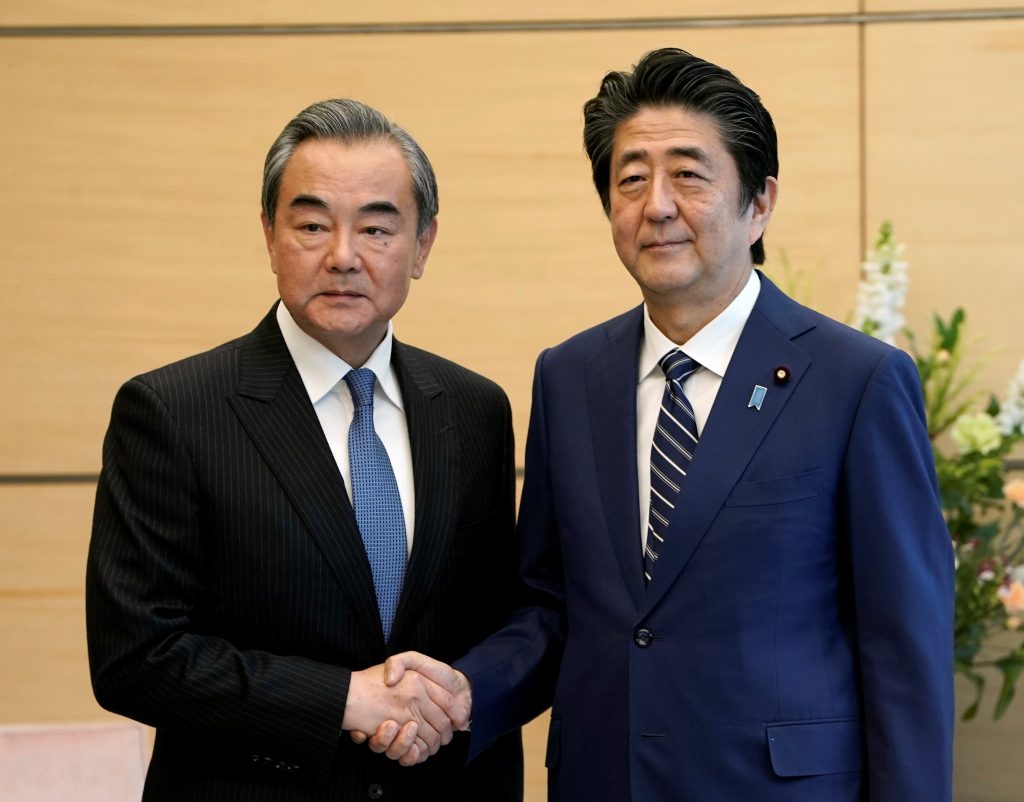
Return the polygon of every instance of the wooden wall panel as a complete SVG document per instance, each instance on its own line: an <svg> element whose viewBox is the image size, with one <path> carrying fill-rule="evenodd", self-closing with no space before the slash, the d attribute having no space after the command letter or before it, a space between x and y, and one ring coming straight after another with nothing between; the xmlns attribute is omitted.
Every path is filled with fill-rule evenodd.
<svg viewBox="0 0 1024 802"><path fill-rule="evenodd" d="M910 11L915 12L944 11L968 11L1006 9L1021 10L1020 0L862 0L865 13Z"/></svg>
<svg viewBox="0 0 1024 802"><path fill-rule="evenodd" d="M255 0L245 3L210 3L203 0L181 0L171 3L148 0L130 3L101 0L7 0L0 8L0 26L141 25L212 25L418 23L577 20L601 20L752 16L857 12L857 0L775 0L768 11L760 0L691 0L684 4L671 0L654 0L627 7L619 0L520 0L516 2L481 3L477 0L438 0L428 3L413 3L408 0L380 0L372 4L326 0L308 0L300 4L286 4L271 0Z"/></svg>
<svg viewBox="0 0 1024 802"><path fill-rule="evenodd" d="M0 722L16 722L93 720L112 717L93 700L87 666L83 600L80 596L0 597L0 677L3 683L0 693Z"/></svg>
<svg viewBox="0 0 1024 802"><path fill-rule="evenodd" d="M276 297L257 221L260 170L267 146L289 117L313 100L347 93L376 105L413 131L434 160L441 186L441 232L426 273L397 322L398 336L449 355L499 380L514 399L518 432L524 433L533 361L541 348L635 304L639 295L614 255L581 148L581 107L608 69L629 67L645 50L676 44L729 66L761 92L778 123L782 144L781 200L767 239L775 270L780 247L835 294L814 299L829 312L850 308L858 256L857 33L853 27L777 27L762 29L468 35L180 38L13 39L5 42L0 101L8 119L0 161L0 230L9 285L0 302L0 339L8 386L21 390L0 399L0 472L93 471L99 463L101 437L116 386L133 373L216 344L251 328Z"/></svg>
<svg viewBox="0 0 1024 802"><path fill-rule="evenodd" d="M94 489L91 485L63 486L0 486L0 542L4 554L0 564L0 689L0 722L93 719L107 716L92 698L87 667L83 592L86 559Z"/></svg>
<svg viewBox="0 0 1024 802"><path fill-rule="evenodd" d="M545 767L545 761L548 731L550 722L550 713L546 712L523 728L524 772L524 802L544 802L547 798L547 771Z"/></svg>
<svg viewBox="0 0 1024 802"><path fill-rule="evenodd" d="M768 234L769 272L785 284L779 252L812 280L811 302L838 318L851 309L861 250L859 208L864 198L869 230L885 217L893 219L914 267L909 317L921 332L931 311L966 305L973 330L989 347L1006 346L983 373L984 386L999 392L1021 355L1015 324L1024 275L1016 266L1021 183L1019 77L1024 69L1024 21L868 24L862 65L854 26L524 33L276 37L6 38L1 46L0 99L7 121L0 138L0 234L6 291L0 301L0 348L7 392L0 401L0 473L95 471L112 393L132 373L211 346L250 328L275 297L257 221L260 165L268 143L290 116L311 100L346 93L377 105L411 130L434 160L442 187L441 235L427 271L397 323L399 336L450 356L498 379L513 397L521 451L536 351L635 303L639 295L614 256L580 146L580 107L606 70L627 67L649 48L673 43L729 66L763 95L779 126L782 155L780 206ZM93 491L89 485L0 487L0 721L88 719L107 716L92 700L86 662L82 587ZM10 0L0 8L0 25L166 25L604 19L622 17L621 4L607 1L481 5L460 0L431 4L383 3L368 18L364 6L315 1L296 10L262 0L236 7L195 2L122 4L99 0ZM1005 720L958 727L956 797L964 802L1016 800L1022 776L1009 751L1024 731L1024 705L1016 704ZM763 5L749 0L679 4L657 0L631 16L763 15ZM863 0L864 12L1017 8L1000 0ZM526 731L528 801L543 800L546 718L541 717ZM852 13L857 0L784 0L771 13ZM860 183L859 129L864 122L868 160ZM860 69L866 78L866 117L858 115Z"/></svg>
<svg viewBox="0 0 1024 802"><path fill-rule="evenodd" d="M907 243L912 275L907 317L918 332L927 335L933 310L946 315L959 304L967 310L970 338L979 341L977 355L998 349L981 375L979 385L1000 395L1024 354L1020 332L1020 300L1024 295L1024 270L1019 269L1022 245L1020 220L1024 210L1020 189L1024 182L1024 159L1020 150L1024 111L1019 103L1024 65L1024 20L983 22L870 26L866 36L866 66L867 216L874 226L885 217L894 221L898 236Z"/></svg>
<svg viewBox="0 0 1024 802"><path fill-rule="evenodd" d="M1024 781L1024 768L1017 756L1019 752L1017 747L1024 739L1024 709L1019 690L1017 698L1001 720L992 720L992 711L1002 677L996 670L984 670L988 686L978 717L970 722L957 721L955 733L954 768L954 799L958 802L1019 802ZM973 689L967 681L957 677L958 712L964 709L974 700Z"/></svg>
<svg viewBox="0 0 1024 802"><path fill-rule="evenodd" d="M3 557L0 561L0 596L81 596L84 588L85 567L95 490L92 484L70 485L0 485L0 541Z"/></svg>

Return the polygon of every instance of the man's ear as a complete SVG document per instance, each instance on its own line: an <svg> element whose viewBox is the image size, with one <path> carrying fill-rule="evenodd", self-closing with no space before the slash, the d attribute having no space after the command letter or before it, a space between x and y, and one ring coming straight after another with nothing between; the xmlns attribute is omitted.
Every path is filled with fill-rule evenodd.
<svg viewBox="0 0 1024 802"><path fill-rule="evenodd" d="M438 220L435 215L424 232L418 236L416 245L417 249L416 260L412 273L412 278L417 279L421 278L424 272L425 265L433 244L436 238L438 227Z"/></svg>
<svg viewBox="0 0 1024 802"><path fill-rule="evenodd" d="M778 195L779 184L775 177L768 176L765 181L764 189L753 197L751 204L750 232L748 236L748 245L752 245L763 235L772 214Z"/></svg>
<svg viewBox="0 0 1024 802"><path fill-rule="evenodd" d="M265 240L267 251L270 258L271 270L276 273L274 254L274 233L272 224L264 212L261 211L260 218Z"/></svg>

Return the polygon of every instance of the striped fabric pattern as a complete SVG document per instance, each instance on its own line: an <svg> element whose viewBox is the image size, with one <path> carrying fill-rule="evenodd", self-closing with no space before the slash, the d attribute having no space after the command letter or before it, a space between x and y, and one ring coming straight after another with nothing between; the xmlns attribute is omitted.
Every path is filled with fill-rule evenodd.
<svg viewBox="0 0 1024 802"><path fill-rule="evenodd" d="M659 365L665 374L666 382L652 444L650 506L646 545L644 551L644 581L650 583L660 553L663 547L676 507L676 502L699 439L694 412L683 391L684 381L701 366L680 350L675 348L659 360Z"/></svg>
<svg viewBox="0 0 1024 802"><path fill-rule="evenodd" d="M522 756L518 731L500 740L467 767L468 736L462 735L421 766L406 768L351 742L341 728L351 672L381 663L388 654L413 649L452 662L501 625L515 599L514 453L509 403L496 384L439 357L396 341L392 357L406 409L416 492L416 530L389 642L384 639L369 561L340 472L271 311L254 332L217 349L137 377L123 386L115 399L98 490L86 580L88 643L94 692L104 707L157 728L144 802L356 802L378 793L398 802L437 800L517 802L522 796Z"/></svg>

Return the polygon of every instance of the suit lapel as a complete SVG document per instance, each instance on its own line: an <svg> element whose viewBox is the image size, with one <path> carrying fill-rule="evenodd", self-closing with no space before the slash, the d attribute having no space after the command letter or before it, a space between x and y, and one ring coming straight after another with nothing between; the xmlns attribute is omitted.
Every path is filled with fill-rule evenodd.
<svg viewBox="0 0 1024 802"><path fill-rule="evenodd" d="M703 432L677 503L680 515L674 519L660 554L656 570L643 598L642 614L649 612L675 582L722 508L723 504L809 367L810 359L791 339L814 325L797 304L786 297L761 275L761 291L736 347ZM760 410L748 406L755 385L766 387L767 391ZM790 377L784 384L776 383L772 376L777 366L788 367Z"/></svg>
<svg viewBox="0 0 1024 802"><path fill-rule="evenodd" d="M308 395L281 334L272 310L252 334L242 340L238 392L228 399L242 425L273 472L315 541L347 597L374 651L384 651L384 642L370 569L363 544L343 482Z"/></svg>
<svg viewBox="0 0 1024 802"><path fill-rule="evenodd" d="M410 441L415 491L415 518L413 544L404 584L392 631L391 643L400 643L418 614L422 610L447 559L456 523L459 485L456 430L452 420L448 395L416 351L395 340L393 348L392 363L395 369L402 394Z"/></svg>
<svg viewBox="0 0 1024 802"><path fill-rule="evenodd" d="M635 605L639 607L644 596L639 528L636 440L636 391L638 375L639 347L643 329L642 306L612 322L609 329L607 346L595 354L585 365L586 394L601 502L612 548L618 561L622 578Z"/></svg>

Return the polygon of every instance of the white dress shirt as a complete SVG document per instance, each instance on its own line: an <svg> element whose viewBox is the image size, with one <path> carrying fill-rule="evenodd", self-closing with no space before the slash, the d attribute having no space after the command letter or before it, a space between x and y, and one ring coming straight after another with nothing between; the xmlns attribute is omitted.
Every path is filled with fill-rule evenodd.
<svg viewBox="0 0 1024 802"><path fill-rule="evenodd" d="M685 381L684 391L693 408L698 434L702 432L743 329L759 294L761 284L756 271L752 271L747 284L726 308L682 345L674 343L654 325L645 304L644 311L644 338L641 345L637 391L637 470L640 522L641 554L646 545L650 500L651 450L665 384L665 376L658 363L663 356L674 348L679 348L702 366Z"/></svg>
<svg viewBox="0 0 1024 802"><path fill-rule="evenodd" d="M283 303L278 303L277 320L289 351L297 367L343 479L351 503L352 499L351 471L348 452L348 431L354 416L354 404L344 377L353 368L297 325ZM404 514L408 553L411 549L414 525L414 482L410 442L402 397L396 375L391 364L393 328L390 322L385 337L363 366L373 371L377 378L374 393L374 427L388 454L396 480Z"/></svg>

